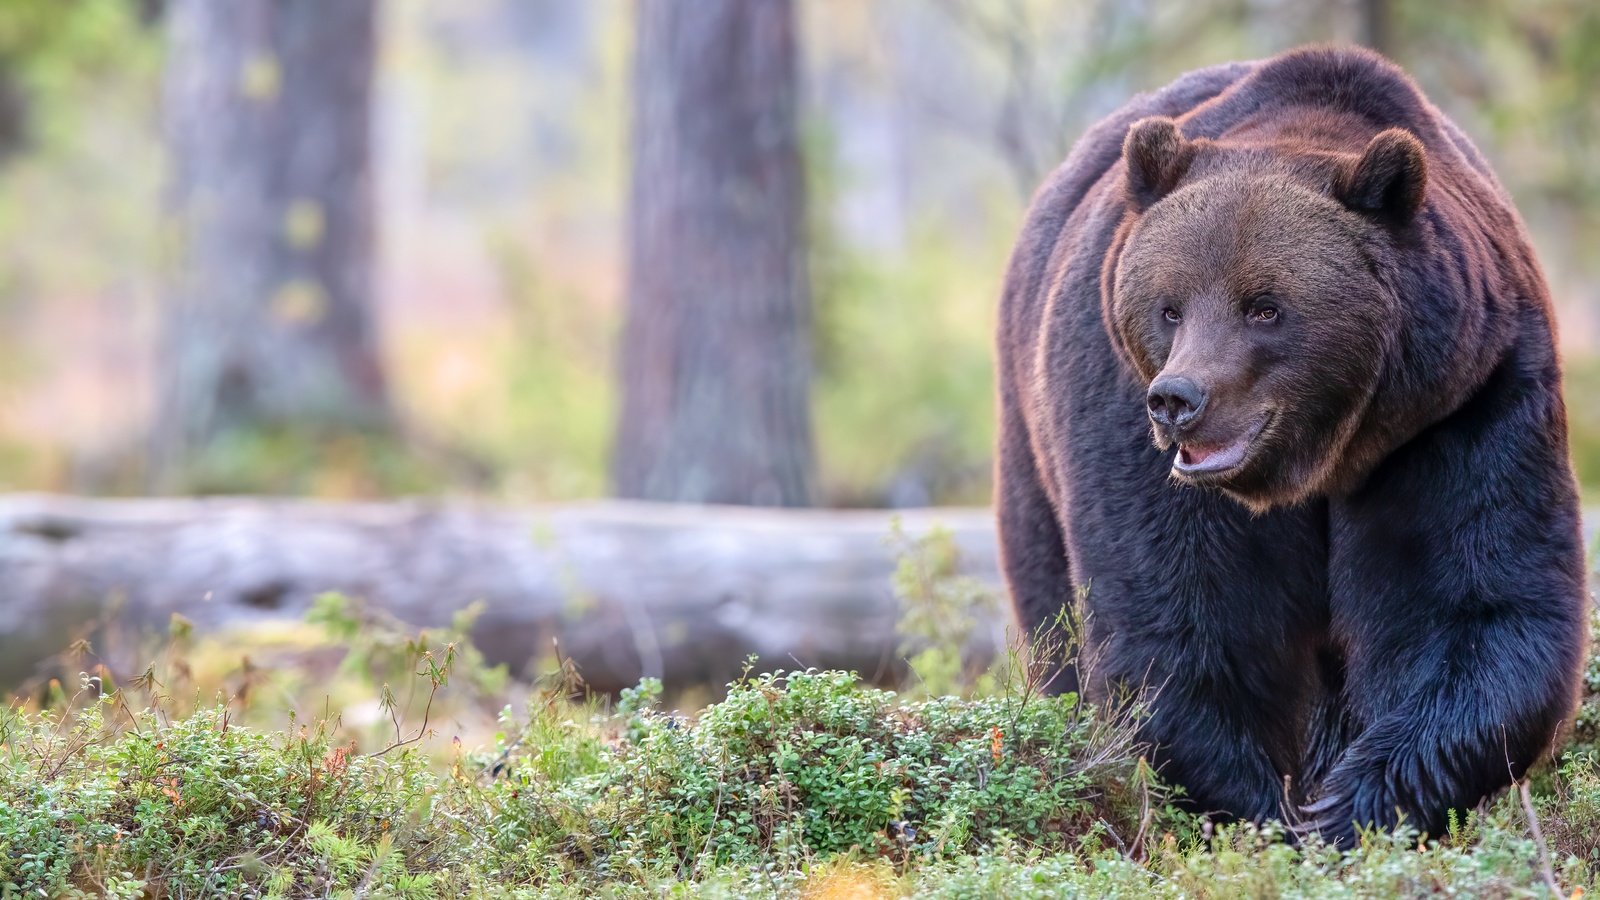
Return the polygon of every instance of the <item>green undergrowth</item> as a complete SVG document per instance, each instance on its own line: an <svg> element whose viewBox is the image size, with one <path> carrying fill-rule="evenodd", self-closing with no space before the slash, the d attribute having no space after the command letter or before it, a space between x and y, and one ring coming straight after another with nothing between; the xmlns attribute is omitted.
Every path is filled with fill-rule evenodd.
<svg viewBox="0 0 1600 900"><path fill-rule="evenodd" d="M434 755L417 746L396 744L365 755L333 742L322 723L265 731L238 726L222 706L169 722L157 711L131 712L117 692L96 697L88 680L71 714L13 712L4 723L0 776L0 881L10 890L36 894L319 896L347 891L402 896L555 892L602 887L643 890L682 879L722 883L766 873L777 890L826 859L872 860L902 870L995 847L1051 847L1093 856L1162 834L1188 836L1192 823L1172 809L1134 750L1130 719L1097 715L1070 697L947 698L909 703L838 672L796 672L747 677L692 721L657 708L654 683L627 693L612 712L545 693L520 716L507 711L493 746Z"/></svg>
<svg viewBox="0 0 1600 900"><path fill-rule="evenodd" d="M1528 782L1454 820L1446 835L1369 834L1354 851L1285 843L1278 828L1216 827L1179 809L1180 794L1153 775L1135 739L1138 703L1097 708L1070 696L1047 696L1012 656L982 667L936 656L973 638L981 589L955 579L947 536L897 536L906 559L895 582L905 606L911 674L902 693L865 685L848 672L746 672L719 701L689 714L668 708L659 683L648 680L614 701L587 696L569 664L533 685L509 681L471 646L466 618L449 629L416 635L334 596L318 602L302 657L277 655L278 665L325 665L311 675L275 681L217 669L209 644L177 627L153 667L120 683L100 668L65 689L57 680L0 716L0 896L249 897L1110 897L1567 897L1594 888L1600 866L1600 664L1591 664L1583 706L1564 750ZM469 714L487 696L522 695L482 729ZM314 707L305 681L325 685L327 696L310 719L277 706L274 696ZM376 720L351 723L362 690L371 695ZM191 699L215 687L214 702Z"/></svg>
<svg viewBox="0 0 1600 900"><path fill-rule="evenodd" d="M656 896L1145 896L1545 896L1592 885L1600 858L1600 770L1593 748L1575 745L1530 791L1531 819L1518 790L1457 822L1449 835L1427 842L1408 832L1370 836L1353 852L1284 845L1273 830L1217 829L1173 808L1173 794L1152 777L1132 740L1132 715L1096 711L1072 698L1023 695L907 701L836 671L747 676L693 720L657 707L658 685L646 682L611 708L568 700L564 688L544 688L518 714L507 710L494 743L475 749L398 742L363 754L333 740L325 723L295 723L275 731L239 726L226 705L169 720L157 709L134 712L119 692L98 694L88 679L68 710L8 713L0 738L0 892L31 896Z"/></svg>

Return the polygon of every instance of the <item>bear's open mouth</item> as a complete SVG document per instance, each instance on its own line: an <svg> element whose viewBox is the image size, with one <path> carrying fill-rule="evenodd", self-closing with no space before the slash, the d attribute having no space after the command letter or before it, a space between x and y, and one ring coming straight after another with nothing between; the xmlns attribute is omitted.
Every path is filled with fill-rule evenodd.
<svg viewBox="0 0 1600 900"><path fill-rule="evenodd" d="M1271 417L1270 414L1258 420L1233 440L1225 444L1180 443L1173 467L1174 471L1183 476L1213 476L1227 472L1240 466L1246 461L1252 445Z"/></svg>

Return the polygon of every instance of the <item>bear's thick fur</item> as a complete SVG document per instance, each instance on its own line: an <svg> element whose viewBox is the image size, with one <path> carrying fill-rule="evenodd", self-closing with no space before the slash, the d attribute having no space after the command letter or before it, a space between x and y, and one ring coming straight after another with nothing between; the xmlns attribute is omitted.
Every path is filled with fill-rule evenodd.
<svg viewBox="0 0 1600 900"><path fill-rule="evenodd" d="M1367 51L1311 47L1264 61L1204 68L1133 102L1089 130L1036 195L1007 273L998 332L1000 404L997 504L1005 569L1020 622L1037 634L1080 596L1085 610L1083 650L1055 674L1055 687L1101 697L1118 685L1149 690L1152 711L1144 727L1165 774L1185 787L1196 808L1230 818L1281 819L1344 841L1357 825L1407 822L1438 835L1450 809L1466 809L1520 775L1546 751L1574 703L1585 648L1586 600L1579 520L1548 291L1512 203L1476 148L1394 65Z"/></svg>

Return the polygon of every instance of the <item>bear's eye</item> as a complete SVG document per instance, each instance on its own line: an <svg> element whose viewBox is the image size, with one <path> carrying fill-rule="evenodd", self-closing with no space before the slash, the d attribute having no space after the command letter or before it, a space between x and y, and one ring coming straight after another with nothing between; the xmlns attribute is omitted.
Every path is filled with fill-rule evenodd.
<svg viewBox="0 0 1600 900"><path fill-rule="evenodd" d="M1249 315L1252 320L1263 323L1275 322L1280 314L1277 306L1269 302L1259 302L1251 308Z"/></svg>
<svg viewBox="0 0 1600 900"><path fill-rule="evenodd" d="M1181 322L1182 316L1176 309L1169 306L1162 309L1162 315L1166 322L1177 324Z"/></svg>

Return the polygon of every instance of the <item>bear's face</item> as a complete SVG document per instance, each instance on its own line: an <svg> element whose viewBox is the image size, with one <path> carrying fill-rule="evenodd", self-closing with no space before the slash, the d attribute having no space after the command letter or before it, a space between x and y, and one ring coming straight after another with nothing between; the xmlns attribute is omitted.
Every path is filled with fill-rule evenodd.
<svg viewBox="0 0 1600 900"><path fill-rule="evenodd" d="M1253 509L1262 510L1315 496L1348 481L1349 448L1370 407L1397 336L1395 298L1379 279L1373 249L1397 214L1410 217L1421 197L1387 181L1375 191L1377 211L1351 202L1366 157L1278 160L1258 149L1237 150L1176 138L1165 161L1182 172L1143 167L1130 133L1129 195L1138 214L1116 260L1109 318L1121 348L1148 385L1147 404L1155 443L1164 450L1177 445L1171 474L1181 481L1220 488ZM1379 174L1410 173L1409 145ZM1177 133L1158 124L1157 144Z"/></svg>

